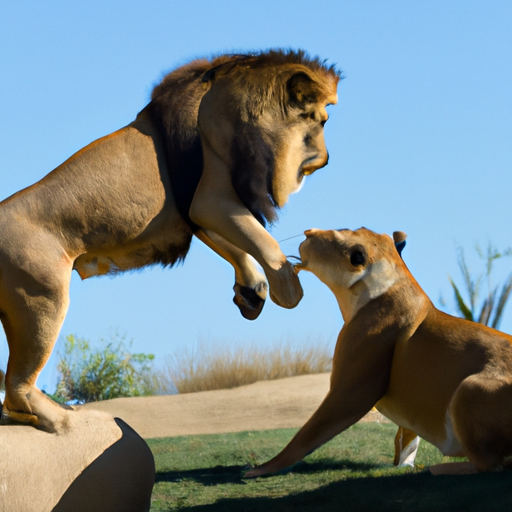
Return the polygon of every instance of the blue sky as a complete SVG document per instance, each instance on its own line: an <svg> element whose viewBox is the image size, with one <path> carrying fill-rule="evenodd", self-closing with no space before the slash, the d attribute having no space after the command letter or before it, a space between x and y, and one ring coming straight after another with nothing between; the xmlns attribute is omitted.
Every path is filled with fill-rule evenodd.
<svg viewBox="0 0 512 512"><path fill-rule="evenodd" d="M500 248L512 246L512 29L512 3L508 1L294 1L115 1L70 2L50 0L0 3L0 195L1 199L38 180L86 144L131 122L148 101L153 86L165 73L197 56L280 47L302 48L337 65L346 76L339 86L339 105L331 107L325 135L331 159L328 166L311 176L300 193L292 197L271 234L279 241L299 234L308 228L367 227L379 232L405 231L409 236L404 258L421 285L438 306L442 294L453 312L448 274L459 280L455 248L461 244L471 256L473 244L491 241ZM133 340L132 350L154 353L161 362L170 353L202 342L212 346L274 343L287 340L294 344L334 342L342 323L333 295L312 275L300 273L306 296L295 310L283 310L268 301L259 320L245 321L232 302L232 269L197 241L183 266L172 269L155 268L116 277L81 280L74 274L71 286L71 304L56 351L65 335L73 334L96 341L118 332ZM40 379L39 385L53 392L56 377L54 356ZM295 254L300 236L281 244L286 254ZM3 333L0 337L0 367L5 367L8 353ZM502 322L502 330L512 331L512 306ZM512 271L511 260L505 262L502 276ZM472 269L479 270L478 260L469 258Z"/></svg>

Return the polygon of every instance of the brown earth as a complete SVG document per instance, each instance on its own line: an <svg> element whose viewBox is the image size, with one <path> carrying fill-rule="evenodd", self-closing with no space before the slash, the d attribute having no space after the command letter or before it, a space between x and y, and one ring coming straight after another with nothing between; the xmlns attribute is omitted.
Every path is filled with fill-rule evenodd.
<svg viewBox="0 0 512 512"><path fill-rule="evenodd" d="M122 419L138 432L144 438L150 438L199 434L219 433L301 427L321 403L329 388L330 373L308 375L270 381L263 381L233 389L173 395L127 398L123 398L86 404L84 408L102 410ZM376 411L372 411L360 421L389 422Z"/></svg>

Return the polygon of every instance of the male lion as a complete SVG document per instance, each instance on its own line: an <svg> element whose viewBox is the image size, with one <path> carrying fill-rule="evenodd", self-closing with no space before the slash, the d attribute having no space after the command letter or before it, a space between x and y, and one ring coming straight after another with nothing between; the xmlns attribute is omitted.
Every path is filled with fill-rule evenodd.
<svg viewBox="0 0 512 512"><path fill-rule="evenodd" d="M6 376L6 395L2 419L29 424L54 432L65 419L65 411L44 396L35 386L36 379L51 353L69 305L68 290L71 271L75 268L83 279L97 275L112 274L153 264L172 265L186 256L193 234L233 265L235 272L234 300L245 318L256 319L265 301L268 280L271 298L282 307L293 308L300 300L303 292L292 267L264 227L266 222L275 220L277 209L285 204L290 194L298 189L304 176L327 164L328 156L322 131L327 118L326 106L337 102L338 72L302 52L269 51L261 54L220 56L211 60L196 60L168 74L154 90L151 101L130 125L88 145L33 186L18 192L0 204L0 317L6 333L10 352ZM264 268L265 276L256 268L250 255Z"/></svg>

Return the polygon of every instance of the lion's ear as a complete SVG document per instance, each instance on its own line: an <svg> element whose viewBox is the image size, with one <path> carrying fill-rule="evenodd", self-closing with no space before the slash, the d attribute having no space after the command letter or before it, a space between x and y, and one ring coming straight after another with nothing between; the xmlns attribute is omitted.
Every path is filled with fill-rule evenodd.
<svg viewBox="0 0 512 512"><path fill-rule="evenodd" d="M318 101L318 87L314 80L305 72L297 72L288 79L287 84L287 89L290 103L303 109L306 103L312 103Z"/></svg>

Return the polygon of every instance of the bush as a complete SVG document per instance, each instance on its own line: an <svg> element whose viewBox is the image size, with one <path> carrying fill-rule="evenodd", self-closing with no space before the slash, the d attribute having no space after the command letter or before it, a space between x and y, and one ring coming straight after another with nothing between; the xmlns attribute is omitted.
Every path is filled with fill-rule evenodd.
<svg viewBox="0 0 512 512"><path fill-rule="evenodd" d="M60 358L57 368L60 377L55 394L57 399L65 401L76 400L87 402L111 399L119 397L144 396L155 394L157 387L156 378L152 367L154 358L153 354L133 354L128 351L123 340L116 337L110 342L102 341L101 348L93 349L89 341L70 335L65 338L64 354L59 354Z"/></svg>
<svg viewBox="0 0 512 512"><path fill-rule="evenodd" d="M213 346L201 343L196 351L185 351L176 352L166 360L166 364L158 376L160 393L185 393L201 391L232 388L264 380L270 380L294 376L327 372L331 370L332 358L332 350L327 343L317 343L312 347L292 347L290 343L281 343L271 347L263 348L254 345L235 349Z"/></svg>

